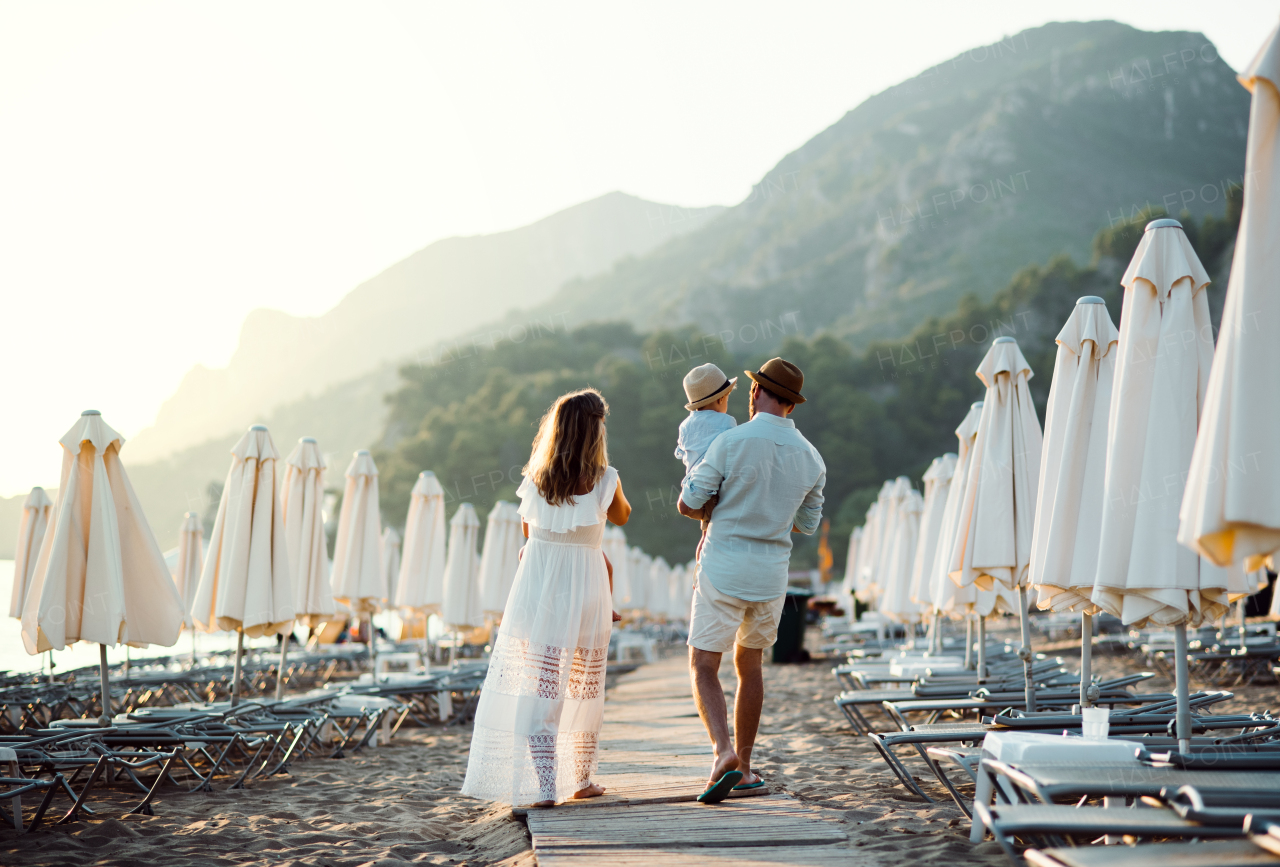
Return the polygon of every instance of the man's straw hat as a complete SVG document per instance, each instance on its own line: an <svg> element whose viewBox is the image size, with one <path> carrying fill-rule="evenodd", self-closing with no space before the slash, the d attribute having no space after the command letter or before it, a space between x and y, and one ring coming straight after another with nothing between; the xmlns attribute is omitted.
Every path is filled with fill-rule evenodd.
<svg viewBox="0 0 1280 867"><path fill-rule="evenodd" d="M766 362L756 373L744 371L752 380L777 396L799 405L807 400L800 394L803 384L803 373L797 366L779 357L775 357Z"/></svg>
<svg viewBox="0 0 1280 867"><path fill-rule="evenodd" d="M683 385L689 402L684 406L688 410L693 411L716 401L722 396L732 392L736 386L737 378L728 379L722 370L714 364L708 363L692 369L684 378Z"/></svg>

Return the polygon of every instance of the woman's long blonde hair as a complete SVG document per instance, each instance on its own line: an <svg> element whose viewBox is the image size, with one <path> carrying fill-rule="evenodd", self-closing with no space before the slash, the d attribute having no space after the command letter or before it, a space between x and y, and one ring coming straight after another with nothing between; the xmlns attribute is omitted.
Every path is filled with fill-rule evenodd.
<svg viewBox="0 0 1280 867"><path fill-rule="evenodd" d="M583 485L592 486L602 478L609 464L605 420L609 410L606 401L596 389L588 388L560 396L542 418L534 441L530 458L523 471L550 505L573 504L576 491Z"/></svg>

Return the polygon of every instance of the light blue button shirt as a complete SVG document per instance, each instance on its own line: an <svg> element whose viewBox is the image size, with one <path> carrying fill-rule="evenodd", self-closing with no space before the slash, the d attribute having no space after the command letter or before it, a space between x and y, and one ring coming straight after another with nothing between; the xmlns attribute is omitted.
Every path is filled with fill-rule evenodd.
<svg viewBox="0 0 1280 867"><path fill-rule="evenodd" d="M708 580L719 592L747 601L765 601L786 593L792 527L812 536L821 521L826 469L820 454L800 433L790 419L759 412L751 421L719 434L683 485L681 498L688 507L699 509L714 492L721 497L713 512L698 570L698 580Z"/></svg>

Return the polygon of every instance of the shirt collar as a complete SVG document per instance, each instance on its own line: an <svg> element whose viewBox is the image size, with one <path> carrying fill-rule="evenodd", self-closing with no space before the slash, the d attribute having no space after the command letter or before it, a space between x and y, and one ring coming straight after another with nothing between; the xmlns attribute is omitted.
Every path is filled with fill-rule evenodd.
<svg viewBox="0 0 1280 867"><path fill-rule="evenodd" d="M761 421L765 423L787 428L795 429L794 421L789 418L780 417L769 413L757 412L752 421Z"/></svg>

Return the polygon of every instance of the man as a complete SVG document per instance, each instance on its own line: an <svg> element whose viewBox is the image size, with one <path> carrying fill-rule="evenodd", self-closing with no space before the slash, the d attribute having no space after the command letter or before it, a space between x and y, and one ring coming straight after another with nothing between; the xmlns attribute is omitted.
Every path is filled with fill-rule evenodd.
<svg viewBox="0 0 1280 867"><path fill-rule="evenodd" d="M754 373L745 371L752 382L750 393L750 421L716 437L702 462L685 480L677 508L683 516L701 520L703 507L714 494L719 494L699 561L689 632L691 678L698 711L713 743L714 755L708 787L698 800L716 804L735 788L756 788L764 783L751 769L751 757L763 703L762 651L774 644L785 598L793 531L812 535L820 525L826 470L821 457L787 416L802 402L803 372L785 360L774 357ZM722 655L733 649L738 688L735 701L734 740L730 739L724 693L718 675Z"/></svg>

